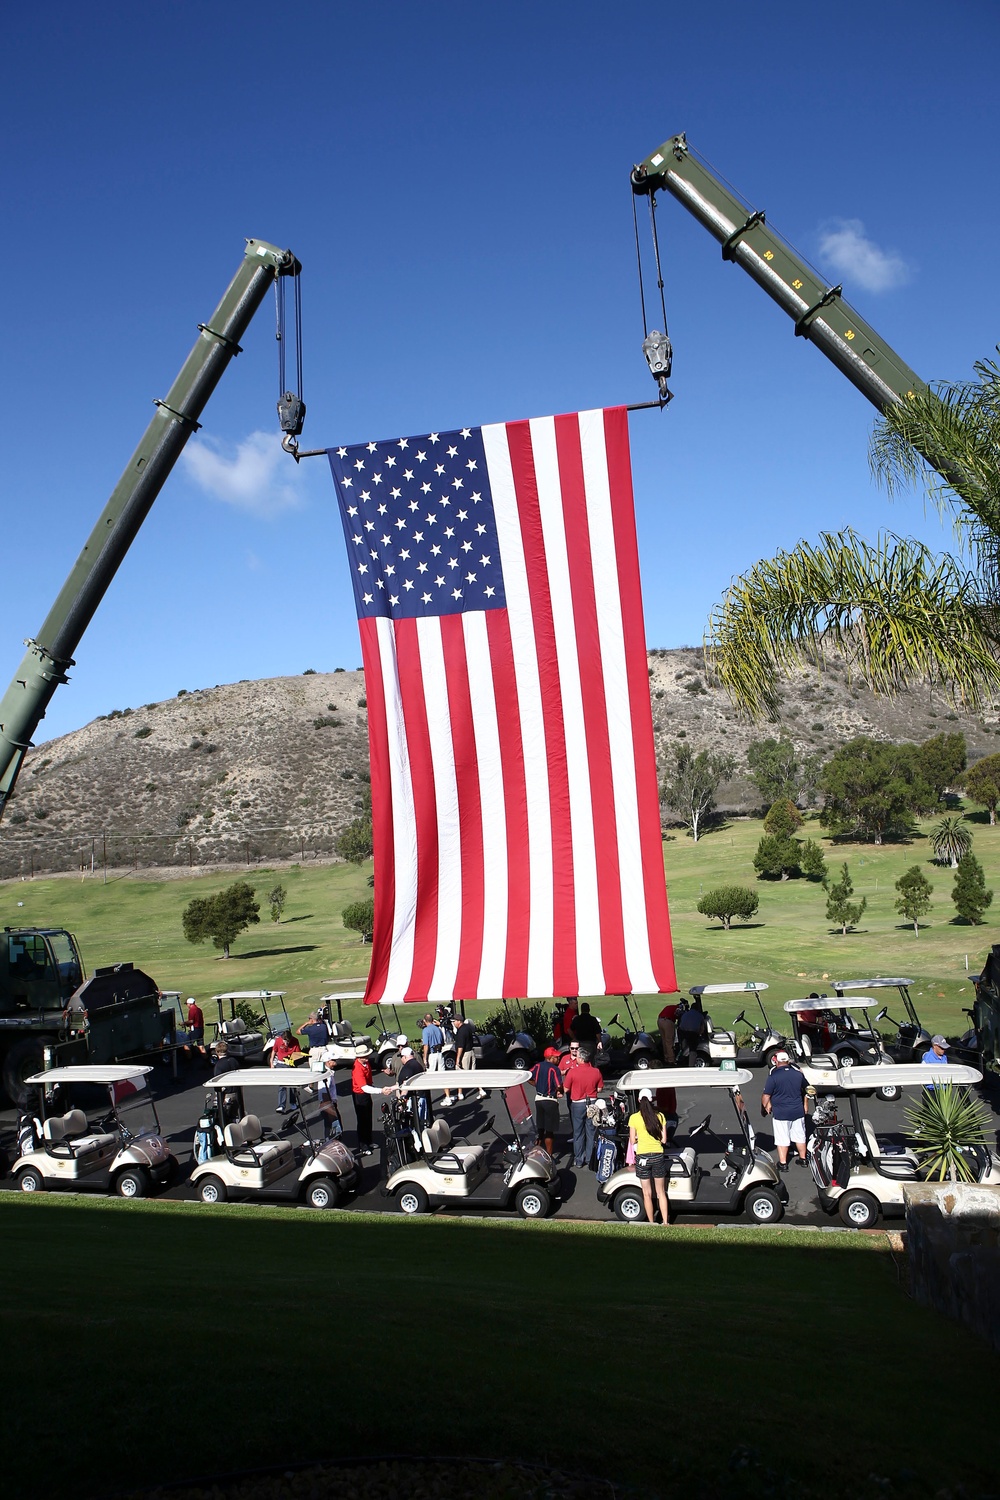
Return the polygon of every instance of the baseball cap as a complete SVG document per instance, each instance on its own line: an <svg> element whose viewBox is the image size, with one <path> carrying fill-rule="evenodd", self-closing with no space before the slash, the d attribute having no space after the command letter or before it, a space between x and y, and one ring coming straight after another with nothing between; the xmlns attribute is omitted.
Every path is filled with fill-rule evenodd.
<svg viewBox="0 0 1000 1500"><path fill-rule="evenodd" d="M938 1034L933 1036L930 1043L935 1046L947 1047L948 1044L946 1038L942 1035Z"/></svg>
<svg viewBox="0 0 1000 1500"><path fill-rule="evenodd" d="M545 1049L543 1056L547 1060L552 1059L556 1059L560 1056L558 1050L554 1047L549 1047Z"/></svg>
<svg viewBox="0 0 1000 1500"><path fill-rule="evenodd" d="M404 1046L400 1048L400 1055L404 1057L410 1057L414 1056L412 1047L408 1046Z"/></svg>
<svg viewBox="0 0 1000 1500"><path fill-rule="evenodd" d="M638 1097L640 1101L644 1099L652 1101L653 1096L651 1088L644 1088L639 1091Z"/></svg>
<svg viewBox="0 0 1000 1500"><path fill-rule="evenodd" d="M774 1053L772 1061L777 1062L781 1062L785 1063L790 1062L790 1057L788 1052L784 1050L779 1050Z"/></svg>

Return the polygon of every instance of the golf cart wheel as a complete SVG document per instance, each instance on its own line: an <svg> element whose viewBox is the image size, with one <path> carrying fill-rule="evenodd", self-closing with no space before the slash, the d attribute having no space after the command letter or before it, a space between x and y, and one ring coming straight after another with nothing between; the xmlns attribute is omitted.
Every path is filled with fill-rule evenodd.
<svg viewBox="0 0 1000 1500"><path fill-rule="evenodd" d="M147 1196L149 1183L146 1174L140 1166L127 1169L118 1175L115 1181L114 1188L116 1194L127 1199L138 1199Z"/></svg>
<svg viewBox="0 0 1000 1500"><path fill-rule="evenodd" d="M885 1101L893 1101L899 1098L901 1093L900 1086L893 1084L886 1084L876 1090L876 1097Z"/></svg>
<svg viewBox="0 0 1000 1500"><path fill-rule="evenodd" d="M637 1070L647 1070L654 1066L654 1060L651 1054L645 1052L637 1055L632 1059L634 1066Z"/></svg>
<svg viewBox="0 0 1000 1500"><path fill-rule="evenodd" d="M330 1176L320 1176L312 1180L308 1185L305 1196L306 1204L310 1207L319 1210L327 1210L335 1207L339 1198L339 1190L335 1181Z"/></svg>
<svg viewBox="0 0 1000 1500"><path fill-rule="evenodd" d="M423 1188L418 1183L407 1183L399 1191L398 1198L400 1210L403 1214L411 1216L428 1212L429 1206L429 1199Z"/></svg>
<svg viewBox="0 0 1000 1500"><path fill-rule="evenodd" d="M633 1223L642 1222L645 1218L645 1207L641 1189L625 1188L616 1195L613 1205L613 1211L616 1218L625 1223Z"/></svg>
<svg viewBox="0 0 1000 1500"><path fill-rule="evenodd" d="M843 1223L849 1227L865 1229L874 1227L879 1217L879 1205L874 1196L864 1191L856 1190L845 1194L841 1197L838 1207L839 1215Z"/></svg>
<svg viewBox="0 0 1000 1500"><path fill-rule="evenodd" d="M754 1222L761 1224L777 1223L783 1216L783 1205L777 1193L763 1185L750 1191L744 1201L744 1210Z"/></svg>
<svg viewBox="0 0 1000 1500"><path fill-rule="evenodd" d="M709 1060L702 1053L695 1053L691 1060L691 1065L696 1068L704 1068L709 1066Z"/></svg>
<svg viewBox="0 0 1000 1500"><path fill-rule="evenodd" d="M512 1063L514 1071L521 1073L527 1073L530 1069L530 1059L523 1053L519 1053L513 1058Z"/></svg>
<svg viewBox="0 0 1000 1500"><path fill-rule="evenodd" d="M44 1192L46 1184L43 1176L36 1168L28 1167L18 1174L18 1186L21 1191L27 1193Z"/></svg>
<svg viewBox="0 0 1000 1500"><path fill-rule="evenodd" d="M454 1054L449 1053L444 1056L444 1071L454 1071L456 1066Z"/></svg>
<svg viewBox="0 0 1000 1500"><path fill-rule="evenodd" d="M226 1203L228 1196L227 1187L221 1179L214 1175L207 1175L198 1182L197 1189L199 1198L203 1203L210 1204Z"/></svg>
<svg viewBox="0 0 1000 1500"><path fill-rule="evenodd" d="M528 1219L544 1218L551 1209L551 1200L549 1194L542 1184L525 1184L517 1191L514 1202L517 1211L521 1217Z"/></svg>

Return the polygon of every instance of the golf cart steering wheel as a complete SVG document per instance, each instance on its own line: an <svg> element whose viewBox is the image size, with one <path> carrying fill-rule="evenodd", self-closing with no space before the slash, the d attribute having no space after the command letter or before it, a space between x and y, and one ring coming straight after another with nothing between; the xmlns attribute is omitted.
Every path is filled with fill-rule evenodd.
<svg viewBox="0 0 1000 1500"><path fill-rule="evenodd" d="M709 1128L711 1121L711 1114L709 1114L697 1125L688 1132L688 1136L692 1137L704 1132Z"/></svg>

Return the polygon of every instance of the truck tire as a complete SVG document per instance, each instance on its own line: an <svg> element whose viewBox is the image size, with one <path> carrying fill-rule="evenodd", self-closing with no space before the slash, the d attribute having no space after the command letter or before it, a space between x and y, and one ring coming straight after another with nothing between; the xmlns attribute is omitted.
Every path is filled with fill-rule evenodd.
<svg viewBox="0 0 1000 1500"><path fill-rule="evenodd" d="M8 1050L4 1058L2 1068L2 1079L4 1091L11 1102L20 1108L27 1104L31 1089L23 1083L25 1078L44 1069L44 1042L39 1036L18 1040Z"/></svg>

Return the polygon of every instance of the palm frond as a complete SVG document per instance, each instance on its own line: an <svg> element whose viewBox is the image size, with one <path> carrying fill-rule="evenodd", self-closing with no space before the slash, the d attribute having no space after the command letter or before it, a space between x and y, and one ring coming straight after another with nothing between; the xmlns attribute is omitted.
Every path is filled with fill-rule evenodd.
<svg viewBox="0 0 1000 1500"><path fill-rule="evenodd" d="M732 583L709 618L705 652L713 673L737 705L752 718L777 717L779 674L820 659L823 645L834 646L875 693L888 696L917 681L942 682L967 705L979 708L1000 686L1000 617L975 575L949 556L936 557L920 543L888 534L870 544L850 531L822 534L817 545L801 541L794 549L760 562Z"/></svg>
<svg viewBox="0 0 1000 1500"><path fill-rule="evenodd" d="M972 1095L971 1091L948 1082L926 1090L917 1105L904 1111L911 1130L910 1143L919 1160L925 1179L943 1181L947 1178L967 1182L976 1180L974 1151L988 1143L989 1114L984 1104Z"/></svg>

